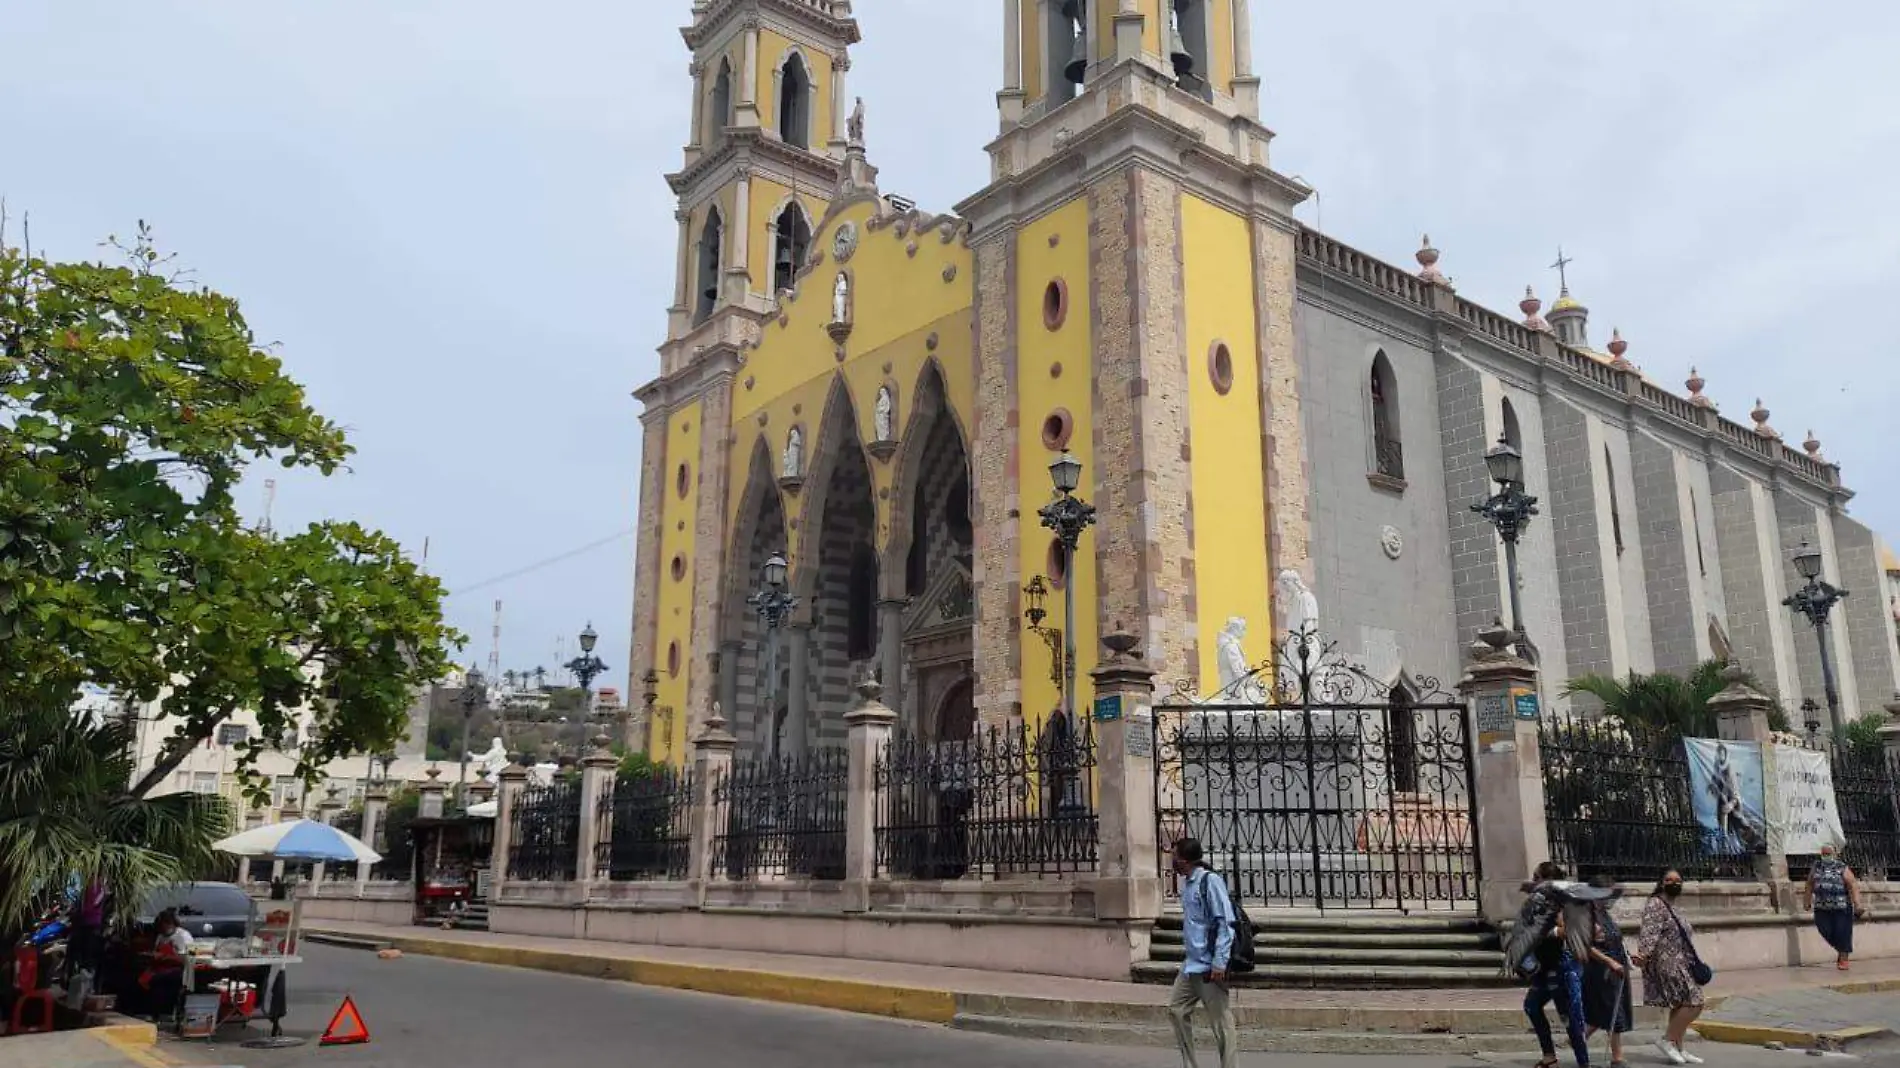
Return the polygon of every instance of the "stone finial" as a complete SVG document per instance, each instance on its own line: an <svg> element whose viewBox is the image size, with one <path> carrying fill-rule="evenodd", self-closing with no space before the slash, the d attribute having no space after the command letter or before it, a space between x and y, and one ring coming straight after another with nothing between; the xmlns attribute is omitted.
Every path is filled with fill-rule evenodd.
<svg viewBox="0 0 1900 1068"><path fill-rule="evenodd" d="M1532 286L1526 285L1525 290L1525 298L1519 302L1520 311L1525 315L1524 326L1529 329L1542 332L1549 330L1549 324L1539 313L1542 307L1542 301L1535 294Z"/></svg>
<svg viewBox="0 0 1900 1068"><path fill-rule="evenodd" d="M1696 407L1714 409L1715 403L1702 392L1707 382L1699 373L1696 367L1692 366L1690 375L1685 384L1690 393L1689 402Z"/></svg>
<svg viewBox="0 0 1900 1068"><path fill-rule="evenodd" d="M1822 462L1821 448L1822 444L1811 429L1807 433L1806 439L1803 443L1803 448L1809 457Z"/></svg>
<svg viewBox="0 0 1900 1068"><path fill-rule="evenodd" d="M860 698L859 704L845 716L848 724L866 724L893 723L897 718L897 713L881 702L882 684L873 668L867 662L859 671L854 687Z"/></svg>
<svg viewBox="0 0 1900 1068"><path fill-rule="evenodd" d="M1771 413L1764 405L1761 399L1757 398L1754 409L1750 412L1750 416L1756 425L1755 431L1759 436L1779 440L1780 434L1768 422Z"/></svg>
<svg viewBox="0 0 1900 1068"><path fill-rule="evenodd" d="M874 669L868 663L861 666L853 685L853 689L859 696L861 703L877 703L882 693L882 683Z"/></svg>
<svg viewBox="0 0 1900 1068"><path fill-rule="evenodd" d="M1434 283L1446 283L1448 279L1436 268L1440 258L1440 251L1433 247L1429 234L1424 234L1420 248L1414 255L1421 268L1417 276L1423 280Z"/></svg>
<svg viewBox="0 0 1900 1068"><path fill-rule="evenodd" d="M1629 346L1627 341L1623 339L1619 329L1613 327L1611 340L1608 345L1608 350L1612 358L1612 366L1619 370L1628 371L1635 371L1636 367L1625 355Z"/></svg>
<svg viewBox="0 0 1900 1068"><path fill-rule="evenodd" d="M1123 662L1139 658L1141 654L1137 651L1140 643L1139 637L1122 629L1119 622L1113 631L1102 638L1102 642L1110 651L1110 661L1115 662Z"/></svg>
<svg viewBox="0 0 1900 1068"><path fill-rule="evenodd" d="M1510 657L1509 647L1514 636L1512 631L1502 623L1501 617L1494 617L1493 622L1478 632L1470 649L1471 659L1475 662L1481 663L1502 660Z"/></svg>

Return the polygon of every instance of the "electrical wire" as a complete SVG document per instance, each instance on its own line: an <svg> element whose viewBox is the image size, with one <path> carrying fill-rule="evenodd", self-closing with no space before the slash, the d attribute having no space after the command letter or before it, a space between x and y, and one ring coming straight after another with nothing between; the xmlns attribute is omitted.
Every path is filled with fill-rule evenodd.
<svg viewBox="0 0 1900 1068"><path fill-rule="evenodd" d="M535 572L617 542L636 533L638 527L630 527L607 536L528 565L508 571L469 585L453 588L447 599L452 600L463 595L479 591Z"/></svg>

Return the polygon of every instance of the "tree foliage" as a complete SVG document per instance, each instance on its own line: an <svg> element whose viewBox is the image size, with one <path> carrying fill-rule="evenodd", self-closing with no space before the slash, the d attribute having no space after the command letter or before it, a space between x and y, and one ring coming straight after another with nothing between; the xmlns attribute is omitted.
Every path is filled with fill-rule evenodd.
<svg viewBox="0 0 1900 1068"><path fill-rule="evenodd" d="M240 772L267 746L288 745L308 779L329 759L392 747L415 691L445 673L449 648L462 640L441 622L441 588L384 535L351 522L324 522L284 538L244 526L232 497L247 468L261 461L330 475L351 453L342 430L312 409L277 357L258 344L233 299L160 272L165 265L143 223L123 266L48 262L0 239L0 703L64 707L81 683L94 682L136 702L161 698L174 732L160 761L132 790L145 795L220 724L242 709L256 712L260 731L241 756Z"/></svg>
<svg viewBox="0 0 1900 1068"><path fill-rule="evenodd" d="M116 919L129 919L152 886L188 878L212 864L211 845L231 828L230 805L219 796L180 792L150 799L132 796L124 789L134 770L132 726L122 719L98 724L64 707L0 705L0 939L10 946L49 898L64 892L73 879L100 879L116 904Z"/></svg>
<svg viewBox="0 0 1900 1068"><path fill-rule="evenodd" d="M1604 712L1628 724L1644 727L1674 737L1718 737L1717 716L1707 703L1728 685L1723 676L1727 666L1723 661L1711 660L1699 664L1687 678L1667 673L1644 675L1632 672L1624 680L1602 675L1586 675L1571 680L1562 693L1566 696L1587 695L1601 703ZM1787 730L1787 716L1778 706L1770 711L1769 728L1779 731ZM1751 675L1744 675L1742 682L1759 691L1760 683Z"/></svg>

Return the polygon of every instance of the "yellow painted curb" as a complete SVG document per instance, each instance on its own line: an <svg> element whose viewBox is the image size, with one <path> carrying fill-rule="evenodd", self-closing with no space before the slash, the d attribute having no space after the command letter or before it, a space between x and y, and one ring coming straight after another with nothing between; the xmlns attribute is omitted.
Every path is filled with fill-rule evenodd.
<svg viewBox="0 0 1900 1068"><path fill-rule="evenodd" d="M177 1063L159 1052L156 1047L156 1029L152 1024L122 1023L87 1029L84 1033L96 1039L144 1068L171 1068Z"/></svg>
<svg viewBox="0 0 1900 1068"><path fill-rule="evenodd" d="M455 942L397 936L376 938L408 953L712 994L829 1009L936 1024L948 1024L956 1013L956 997L949 991L723 967L607 957L488 944Z"/></svg>
<svg viewBox="0 0 1900 1068"><path fill-rule="evenodd" d="M1777 1041L1790 1046L1818 1046L1834 1049L1842 1048L1849 1043L1890 1033L1886 1028L1872 1026L1854 1027L1828 1032L1819 1032L1769 1026L1705 1020L1697 1020L1691 1027L1704 1039L1711 1042L1759 1045Z"/></svg>

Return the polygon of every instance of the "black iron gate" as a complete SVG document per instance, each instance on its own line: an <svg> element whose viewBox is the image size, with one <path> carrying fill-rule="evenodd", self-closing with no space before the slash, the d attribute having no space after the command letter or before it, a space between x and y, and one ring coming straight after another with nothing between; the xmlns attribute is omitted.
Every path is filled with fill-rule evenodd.
<svg viewBox="0 0 1900 1068"><path fill-rule="evenodd" d="M1155 707L1156 814L1162 849L1184 835L1201 841L1208 865L1224 874L1241 904L1335 909L1450 910L1476 907L1481 882L1475 836L1474 756L1466 705L1432 678L1416 677L1388 685L1338 657L1315 638L1294 633L1281 643L1278 672L1271 663L1235 675L1210 697L1180 693Z"/></svg>

